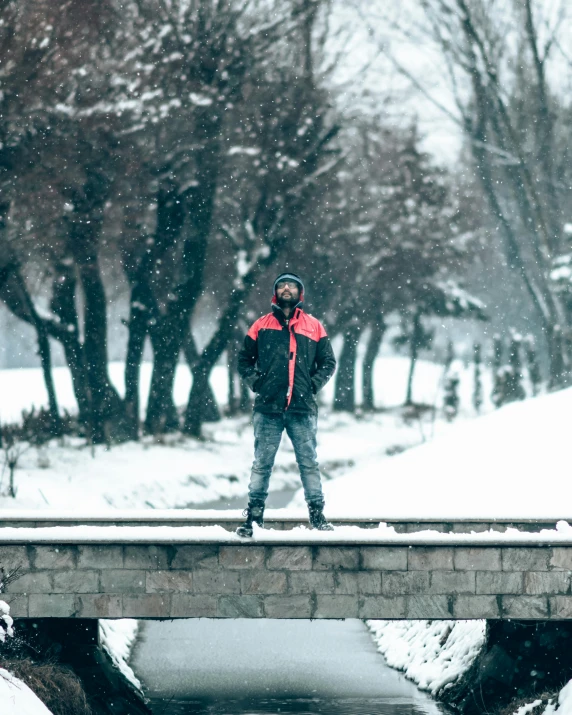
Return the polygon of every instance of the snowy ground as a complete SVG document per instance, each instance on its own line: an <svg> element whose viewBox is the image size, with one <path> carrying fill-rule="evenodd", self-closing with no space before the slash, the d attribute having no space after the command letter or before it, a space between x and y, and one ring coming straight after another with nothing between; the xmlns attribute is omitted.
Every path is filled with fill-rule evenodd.
<svg viewBox="0 0 572 715"><path fill-rule="evenodd" d="M17 498L0 497L0 508L77 509L98 510L112 508L180 508L221 498L243 497L247 491L253 441L250 417L240 417L205 426L205 441L198 441L174 436L157 445L151 438L106 449L101 446L92 451L83 440L66 438L64 446L54 442L48 448L24 450L19 458L16 475ZM331 403L333 386L329 384L324 391L319 433L319 453L325 481L348 473L365 463L382 464L391 455L451 429L440 416L434 422L430 416L404 421L400 406L405 395L408 361L398 357L379 359L376 365L376 383L385 411L361 417L332 413L327 407ZM46 403L40 370L0 371L0 420L17 419L22 410ZM296 489L300 483L291 443L285 436L277 458L270 489ZM415 384L416 400L437 404L442 366L420 361ZM72 409L74 404L68 370L56 369L55 378L61 406ZM461 420L474 416L470 403L471 379L467 370L463 375ZM175 393L177 404L184 405L190 380L186 367L180 366ZM226 371L218 367L213 377L213 387L222 405L226 395ZM113 364L110 371L121 389L120 364ZM148 387L149 366L144 366L143 399ZM0 478L0 494L7 489L7 475L5 469Z"/></svg>
<svg viewBox="0 0 572 715"><path fill-rule="evenodd" d="M4 669L0 668L0 702L2 715L51 715L51 711L46 707L29 687L23 682Z"/></svg>
<svg viewBox="0 0 572 715"><path fill-rule="evenodd" d="M449 519L464 517L531 518L572 518L572 505L567 497L570 493L569 457L570 419L572 412L572 388L513 404L475 420L457 422L436 436L434 440L384 461L367 455L352 469L335 481L325 485L326 500L331 514L342 511L347 515L395 517L428 516ZM302 498L299 493L293 502L299 504Z"/></svg>

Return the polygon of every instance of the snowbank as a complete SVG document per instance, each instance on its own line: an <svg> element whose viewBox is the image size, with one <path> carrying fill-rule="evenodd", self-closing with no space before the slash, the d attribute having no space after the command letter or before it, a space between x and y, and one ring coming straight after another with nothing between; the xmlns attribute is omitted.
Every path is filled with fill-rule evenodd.
<svg viewBox="0 0 572 715"><path fill-rule="evenodd" d="M385 621L373 620L367 622L378 649L383 655L388 665L401 671L421 689L435 695L441 690L452 686L471 666L485 644L486 638L486 622L481 620L463 621Z"/></svg>
<svg viewBox="0 0 572 715"><path fill-rule="evenodd" d="M128 662L137 636L139 625L137 620L131 619L125 619L111 620L101 619L99 622L99 634L100 642L102 646L108 654L114 664L131 684L141 693L142 689L141 683L134 673Z"/></svg>
<svg viewBox="0 0 572 715"><path fill-rule="evenodd" d="M51 715L51 711L47 708L29 687L22 681L18 679L4 669L0 668L0 708L2 715Z"/></svg>
<svg viewBox="0 0 572 715"><path fill-rule="evenodd" d="M364 462L324 487L328 514L393 517L437 515L444 518L499 517L541 518L553 515L559 504L558 495L569 492L569 425L572 412L572 388L559 392L512 404L483 417L453 425L450 430L435 439L382 462L374 457ZM301 502L298 494L294 504ZM562 519L572 515L562 514Z"/></svg>

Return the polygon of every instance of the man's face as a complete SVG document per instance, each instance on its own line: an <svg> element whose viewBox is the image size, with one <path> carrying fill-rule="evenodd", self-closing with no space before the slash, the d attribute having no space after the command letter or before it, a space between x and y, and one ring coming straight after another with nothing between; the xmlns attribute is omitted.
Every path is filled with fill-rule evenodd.
<svg viewBox="0 0 572 715"><path fill-rule="evenodd" d="M277 283L276 288L276 293L277 301L280 306L292 306L298 304L300 297L300 291L299 284L293 280L285 280Z"/></svg>

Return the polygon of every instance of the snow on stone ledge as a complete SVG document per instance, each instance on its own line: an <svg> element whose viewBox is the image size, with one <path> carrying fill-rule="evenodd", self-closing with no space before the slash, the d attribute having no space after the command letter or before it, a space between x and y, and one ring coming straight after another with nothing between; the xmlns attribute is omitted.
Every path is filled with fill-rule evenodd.
<svg viewBox="0 0 572 715"><path fill-rule="evenodd" d="M378 649L384 657L388 665L401 671L421 689L436 695L441 689L451 687L471 666L484 645L486 638L486 621L481 620L461 621L438 621L416 620L392 621L372 620L367 622Z"/></svg>
<svg viewBox="0 0 572 715"><path fill-rule="evenodd" d="M52 715L51 711L47 708L31 689L23 682L4 669L0 668L0 702L2 715Z"/></svg>
<svg viewBox="0 0 572 715"><path fill-rule="evenodd" d="M255 525L253 539L244 539L218 525L181 527L159 526L66 526L30 528L26 527L0 527L0 543L155 543L175 543L274 544L308 544L323 543L347 545L358 544L387 545L466 545L470 546L549 545L572 545L572 527L568 522L559 521L554 529L544 529L537 533L523 532L510 527L504 532L493 531L464 533L441 533L430 529L409 533L399 533L382 521L377 528L362 529L356 526L337 526L330 533L311 530L303 526L288 530L261 529Z"/></svg>
<svg viewBox="0 0 572 715"><path fill-rule="evenodd" d="M138 621L134 619L125 619L111 620L101 619L99 622L99 634L100 642L102 646L108 654L114 664L121 672L128 681L141 693L142 689L141 683L134 673L128 663L130 655L138 633Z"/></svg>

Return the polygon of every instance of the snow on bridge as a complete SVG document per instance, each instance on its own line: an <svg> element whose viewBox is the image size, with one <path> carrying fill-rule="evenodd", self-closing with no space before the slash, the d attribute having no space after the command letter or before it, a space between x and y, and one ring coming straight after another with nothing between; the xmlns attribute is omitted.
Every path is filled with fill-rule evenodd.
<svg viewBox="0 0 572 715"><path fill-rule="evenodd" d="M187 618L191 617L268 618L465 619L469 618L555 620L572 618L572 528L565 521L513 521L425 522L426 529L416 520L402 520L397 526L360 520L336 526L335 532L323 533L297 527L286 516L274 524L283 528L257 530L253 541L242 540L230 531L239 515L217 515L218 524L195 526L209 522L208 515L187 515L176 526L158 525L168 523L168 514L117 516L93 516L0 513L0 567L9 578L3 597L11 606L14 617L117 618Z"/></svg>

